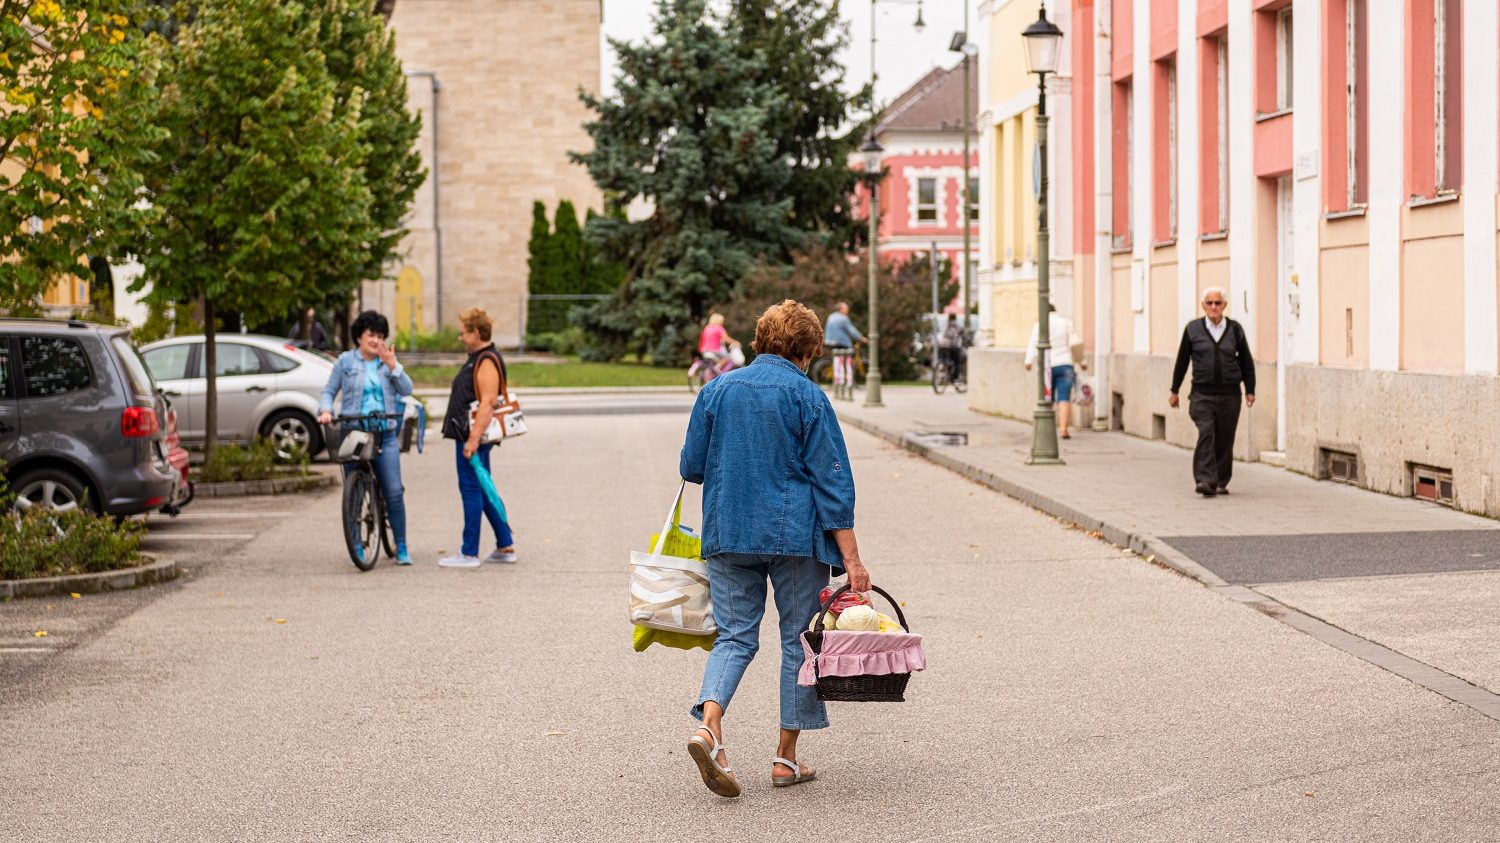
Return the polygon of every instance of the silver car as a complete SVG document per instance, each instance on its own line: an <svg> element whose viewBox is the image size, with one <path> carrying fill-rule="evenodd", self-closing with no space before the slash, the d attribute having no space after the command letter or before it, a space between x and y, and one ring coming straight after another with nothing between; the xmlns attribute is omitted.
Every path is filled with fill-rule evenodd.
<svg viewBox="0 0 1500 843"><path fill-rule="evenodd" d="M216 337L216 356L218 407L217 429L220 442L248 443L258 436L270 440L284 459L296 448L315 456L324 446L322 433L316 422L320 395L334 364L329 358L291 345L283 338L249 334L221 334ZM205 339L201 334L167 339L143 346L142 355L158 385L168 394L178 415L178 433L186 446L202 445L206 439L206 379L204 371Z"/></svg>

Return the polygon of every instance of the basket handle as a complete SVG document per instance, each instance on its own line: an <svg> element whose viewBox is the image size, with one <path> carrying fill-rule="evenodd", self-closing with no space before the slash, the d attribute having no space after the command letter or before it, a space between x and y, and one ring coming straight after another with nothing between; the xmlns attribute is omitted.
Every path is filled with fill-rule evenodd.
<svg viewBox="0 0 1500 843"><path fill-rule="evenodd" d="M846 583L830 595L827 601L822 604L821 610L817 618L816 629L820 633L824 631L824 620L829 609L839 596L845 592L850 590L850 586ZM872 584L871 589L885 598L897 614L897 619L903 629L910 633L910 628L898 603L889 593L879 587Z"/></svg>

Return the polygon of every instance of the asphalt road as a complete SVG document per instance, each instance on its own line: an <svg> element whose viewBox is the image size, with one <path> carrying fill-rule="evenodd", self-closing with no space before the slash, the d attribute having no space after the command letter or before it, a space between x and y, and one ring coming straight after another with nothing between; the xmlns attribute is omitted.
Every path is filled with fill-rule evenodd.
<svg viewBox="0 0 1500 843"><path fill-rule="evenodd" d="M672 496L683 413L538 416L531 435L496 454L497 480L513 518L522 561L470 571L437 569L434 559L456 547L460 522L449 442L404 461L418 566L356 573L343 554L335 494L308 496L243 547L0 688L0 828L13 840L801 840L855 837L880 841L1389 839L1490 840L1500 808L1500 724L862 433L848 433L860 497L858 534L876 581L903 600L913 629L927 636L930 670L915 676L905 705L832 704L833 729L806 736L800 757L822 770L819 782L774 792L768 783L776 714L773 626L726 720L729 752L747 793L729 802L703 789L684 750L704 653L632 652L624 605L627 551L643 547Z"/></svg>

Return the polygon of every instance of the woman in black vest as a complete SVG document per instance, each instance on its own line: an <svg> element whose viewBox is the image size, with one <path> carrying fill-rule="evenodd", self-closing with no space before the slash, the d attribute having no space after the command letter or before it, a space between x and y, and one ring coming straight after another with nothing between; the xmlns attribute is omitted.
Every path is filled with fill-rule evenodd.
<svg viewBox="0 0 1500 843"><path fill-rule="evenodd" d="M1169 405L1174 408L1179 406L1178 392L1191 362L1193 374L1189 413L1199 432L1194 458L1195 490L1205 497L1227 494L1232 472L1234 439L1240 410L1240 389L1243 382L1247 408L1255 403L1255 367L1243 326L1225 316L1226 298L1222 289L1212 286L1203 291L1202 302L1206 317L1189 322L1184 331L1173 375Z"/></svg>
<svg viewBox="0 0 1500 843"><path fill-rule="evenodd" d="M492 320L483 309L472 307L460 313L460 338L469 354L468 359L453 380L442 431L444 437L455 440L456 466L464 516L464 528L460 553L439 559L439 566L475 569L482 564L478 556L482 511L494 530L498 548L482 561L513 563L517 558L510 526L485 495L470 457L477 454L484 471L490 471L489 453L493 445L480 445L480 439L493 413L505 374L504 361L492 341ZM476 424L470 427L468 409L477 399L478 405Z"/></svg>

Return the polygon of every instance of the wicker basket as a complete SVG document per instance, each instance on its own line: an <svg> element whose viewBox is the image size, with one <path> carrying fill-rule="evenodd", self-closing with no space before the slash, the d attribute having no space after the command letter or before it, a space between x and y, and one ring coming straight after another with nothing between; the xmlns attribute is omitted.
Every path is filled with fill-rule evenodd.
<svg viewBox="0 0 1500 843"><path fill-rule="evenodd" d="M809 647L815 655L813 659L817 696L821 701L862 702L903 702L906 688L910 679L911 673L896 673L880 675L838 676L823 676L819 673L816 655L822 652L824 622L829 608L838 597L850 588L847 584L830 595L823 605L813 629L803 633ZM901 627L910 633L910 629L897 601L881 588L872 585L872 589L886 599L894 609Z"/></svg>

